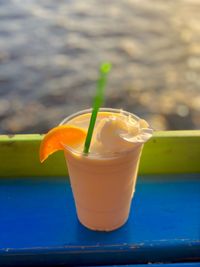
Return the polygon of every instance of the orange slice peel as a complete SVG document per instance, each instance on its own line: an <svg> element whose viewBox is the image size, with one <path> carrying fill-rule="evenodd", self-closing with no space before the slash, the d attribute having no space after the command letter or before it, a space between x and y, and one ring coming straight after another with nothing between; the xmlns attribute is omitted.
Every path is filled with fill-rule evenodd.
<svg viewBox="0 0 200 267"><path fill-rule="evenodd" d="M64 150L65 145L69 146L73 146L72 147L81 143L85 140L87 134L85 130L81 128L69 125L61 125L52 129L46 134L41 142L39 156L40 154L40 161L41 163L45 161L49 156L55 152L60 150Z"/></svg>

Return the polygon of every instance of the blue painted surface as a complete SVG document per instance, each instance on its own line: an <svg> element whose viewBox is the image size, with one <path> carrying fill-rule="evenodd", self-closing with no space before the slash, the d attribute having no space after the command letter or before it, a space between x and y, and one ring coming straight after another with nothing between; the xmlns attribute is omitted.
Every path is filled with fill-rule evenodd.
<svg viewBox="0 0 200 267"><path fill-rule="evenodd" d="M72 264L93 264L119 264L156 262L193 260L200 261L200 174L192 175L182 175L148 176L139 177L129 220L122 228L113 232L106 233L90 231L81 225L77 219L71 189L66 179L60 177L50 178L2 179L0 181L0 265L9 266L13 264L19 266L30 264L59 264L63 263Z"/></svg>

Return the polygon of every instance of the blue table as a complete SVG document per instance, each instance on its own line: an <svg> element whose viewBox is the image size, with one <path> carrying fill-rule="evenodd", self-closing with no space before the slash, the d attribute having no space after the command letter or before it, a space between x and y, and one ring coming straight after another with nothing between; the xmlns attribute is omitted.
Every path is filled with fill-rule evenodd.
<svg viewBox="0 0 200 267"><path fill-rule="evenodd" d="M200 174L181 174L167 175L145 175L139 176L129 220L121 229L108 233L94 232L87 229L80 224L77 219L71 189L67 177L25 177L1 178L0 185L0 266L30 266L35 265L39 266L68 264L75 265L89 265L144 264L136 267L144 266L148 263L164 262L169 263L178 263L173 267L197 267L200 262ZM177 265L188 261L193 263L185 263L185 265ZM158 267L162 265L154 265Z"/></svg>

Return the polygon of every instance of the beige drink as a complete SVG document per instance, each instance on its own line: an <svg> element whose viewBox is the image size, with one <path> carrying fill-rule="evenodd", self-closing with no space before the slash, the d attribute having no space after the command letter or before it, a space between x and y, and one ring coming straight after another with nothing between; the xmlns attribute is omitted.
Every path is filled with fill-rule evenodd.
<svg viewBox="0 0 200 267"><path fill-rule="evenodd" d="M65 154L67 164L78 217L80 222L89 229L103 231L109 231L117 229L127 221L130 209L131 201L134 194L139 162L143 145L152 135L152 131L146 122L127 112L113 109L102 108L98 114L89 154L86 155L82 152L84 143L78 147L66 147ZM87 130L91 114L91 110L87 110L75 114L65 119L62 123L77 126Z"/></svg>

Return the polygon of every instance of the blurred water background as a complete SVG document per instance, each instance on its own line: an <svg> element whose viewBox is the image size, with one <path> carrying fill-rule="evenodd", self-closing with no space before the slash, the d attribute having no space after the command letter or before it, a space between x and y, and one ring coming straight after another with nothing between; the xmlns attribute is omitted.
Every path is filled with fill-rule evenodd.
<svg viewBox="0 0 200 267"><path fill-rule="evenodd" d="M55 0L0 0L0 133L43 133L60 122L66 116L81 109L90 108L95 89L97 70L100 62L107 60L111 61L113 66L106 92L106 100L104 106L122 108L146 118L156 130L175 129L200 129L200 0L194 0Z"/></svg>

